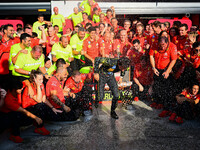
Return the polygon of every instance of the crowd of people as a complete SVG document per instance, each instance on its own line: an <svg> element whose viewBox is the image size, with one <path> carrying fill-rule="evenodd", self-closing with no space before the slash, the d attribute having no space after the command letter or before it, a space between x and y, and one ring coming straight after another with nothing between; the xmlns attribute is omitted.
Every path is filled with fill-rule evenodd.
<svg viewBox="0 0 200 150"><path fill-rule="evenodd" d="M144 24L139 20L133 20L132 22L127 18L120 27L115 13L115 9L112 5L104 14L96 1L92 0L84 0L79 7L74 7L74 13L67 17L60 14L57 7L53 8L54 13L51 17L50 21L45 21L43 15L38 15L38 21L32 24L27 24L23 27L18 23L16 32L11 24L3 25L0 30L1 35L0 52L0 92L1 97L0 102L0 108L1 132L8 128L12 128L9 140L19 143L24 140L20 137L20 127L32 124L35 126L34 132L43 135L49 135L50 133L44 126L44 120L59 121L72 121L76 120L87 112L92 110L93 99L92 98L93 88L96 95L95 106L97 109L99 101L102 101L104 97L104 89L106 82L113 94L111 109L111 117L118 120L118 116L115 111L119 97L118 85L122 80L125 71L129 68L129 75L131 83L133 101L149 99L152 103L150 106L156 109L164 109L158 117L165 117L169 116L169 120L173 122L182 123L184 119L192 119L199 117L200 109L199 96L200 69L199 71L200 59L200 34L197 26L193 26L189 31L187 24L183 24L179 21L175 21L171 26L169 22L160 23L158 20L150 24ZM63 30L66 25L65 19L71 19L73 23L73 29L68 28L64 32ZM121 71L121 76L119 80L114 77L114 73ZM88 70L83 73L81 71L86 65Z"/></svg>

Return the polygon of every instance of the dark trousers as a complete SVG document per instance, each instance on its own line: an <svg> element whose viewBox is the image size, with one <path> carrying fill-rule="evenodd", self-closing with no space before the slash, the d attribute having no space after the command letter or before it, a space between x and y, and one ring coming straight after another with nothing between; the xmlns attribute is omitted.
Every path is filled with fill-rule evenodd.
<svg viewBox="0 0 200 150"><path fill-rule="evenodd" d="M153 94L153 98L154 102L155 102L159 104L163 104L164 105L164 109L168 110L169 109L171 108L171 105L174 101L173 97L175 96L174 93L174 86L175 88L173 79L170 74L169 77L166 79L164 78L162 74L166 71L164 70L158 70L159 72L159 76L155 75L154 76Z"/></svg>
<svg viewBox="0 0 200 150"><path fill-rule="evenodd" d="M150 87L150 85L146 85L142 86L144 87L144 89L141 93L139 90L139 86L133 81L132 90L133 92L132 96L133 94L133 99L135 97L139 97L139 99L146 99L147 98L147 94Z"/></svg>
<svg viewBox="0 0 200 150"><path fill-rule="evenodd" d="M107 75L103 74L105 73L100 73L99 76L100 76L98 86L98 102L99 100L103 101L104 96L104 92L105 84L107 83L112 93L113 97L112 101L111 110L115 110L117 106L119 94L118 87L116 80L113 74Z"/></svg>
<svg viewBox="0 0 200 150"><path fill-rule="evenodd" d="M178 104L176 104L175 111L177 114L179 116L185 119L189 120L194 119L195 115L194 113L195 111L195 106L193 106L189 103L191 102L185 101L181 104L176 103Z"/></svg>

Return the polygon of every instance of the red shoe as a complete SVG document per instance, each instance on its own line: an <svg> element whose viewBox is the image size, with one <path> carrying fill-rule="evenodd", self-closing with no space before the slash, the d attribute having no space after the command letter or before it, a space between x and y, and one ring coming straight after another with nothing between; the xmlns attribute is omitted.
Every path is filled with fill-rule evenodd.
<svg viewBox="0 0 200 150"><path fill-rule="evenodd" d="M166 110L163 110L159 115L159 117L165 117L170 116L171 112Z"/></svg>
<svg viewBox="0 0 200 150"><path fill-rule="evenodd" d="M157 103L153 102L154 103L150 104L150 107L154 108L157 107Z"/></svg>
<svg viewBox="0 0 200 150"><path fill-rule="evenodd" d="M175 121L177 114L176 113L172 113L169 119L169 121Z"/></svg>
<svg viewBox="0 0 200 150"><path fill-rule="evenodd" d="M163 108L163 104L159 104L154 108L158 109L162 109Z"/></svg>
<svg viewBox="0 0 200 150"><path fill-rule="evenodd" d="M44 127L40 127L42 128L35 128L34 132L42 135L49 135L51 133Z"/></svg>
<svg viewBox="0 0 200 150"><path fill-rule="evenodd" d="M23 141L23 139L19 136L10 135L9 140L10 140L16 143L22 143Z"/></svg>
<svg viewBox="0 0 200 150"><path fill-rule="evenodd" d="M176 118L176 123L181 124L183 123L183 118L179 117Z"/></svg>
<svg viewBox="0 0 200 150"><path fill-rule="evenodd" d="M139 101L139 99L140 98L136 97L135 96L134 101Z"/></svg>

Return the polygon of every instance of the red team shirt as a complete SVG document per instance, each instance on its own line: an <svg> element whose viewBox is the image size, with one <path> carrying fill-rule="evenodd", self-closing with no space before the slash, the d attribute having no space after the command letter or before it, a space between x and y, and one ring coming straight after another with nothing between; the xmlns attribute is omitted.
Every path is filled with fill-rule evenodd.
<svg viewBox="0 0 200 150"><path fill-rule="evenodd" d="M17 111L17 108L18 110L21 104L21 101L17 98L16 98L12 95L10 91L9 90L4 100L4 104L0 111L6 113L12 112L13 111Z"/></svg>
<svg viewBox="0 0 200 150"><path fill-rule="evenodd" d="M173 43L177 46L177 50L179 51L183 51L182 50L186 49L186 45L189 45L190 41L189 43L188 35L187 35L184 37L176 36L174 40L175 43Z"/></svg>
<svg viewBox="0 0 200 150"><path fill-rule="evenodd" d="M154 74L152 70L152 67L150 65L146 65L144 68L141 64L136 64L134 70L134 77L132 78L137 78L142 85L151 85L151 84L153 80L153 74Z"/></svg>
<svg viewBox="0 0 200 150"><path fill-rule="evenodd" d="M194 95L190 94L189 89L186 89L182 91L184 92L180 93L185 96L187 98L195 101L195 104L199 103L200 98L200 94Z"/></svg>
<svg viewBox="0 0 200 150"><path fill-rule="evenodd" d="M63 92L63 83L59 83L61 82L59 81L58 80L55 76L52 76L47 83L46 88L46 94L47 98L50 102L55 108L60 108L62 107L58 105L52 100L51 99L51 91L56 90L57 92L56 96L60 99L61 102L65 104L65 100Z"/></svg>
<svg viewBox="0 0 200 150"><path fill-rule="evenodd" d="M22 107L25 108L33 106L37 104L38 102L37 103L34 99L30 98L30 96L28 94L28 88L27 86L24 90L22 97ZM33 87L33 83L31 83L31 86L34 92L34 95L37 95L37 89L34 85ZM42 94L42 98L45 94L45 91L43 83L41 86Z"/></svg>
<svg viewBox="0 0 200 150"><path fill-rule="evenodd" d="M133 66L138 63L140 63L140 60L143 55L145 55L145 51L143 49L141 52L131 49L129 49L127 53L127 55L131 62L130 63L131 66Z"/></svg>
<svg viewBox="0 0 200 150"><path fill-rule="evenodd" d="M48 56L51 51L52 47L53 46L49 43L53 41L54 42L59 42L59 37L56 35L55 35L52 37L47 36L46 49L46 56Z"/></svg>
<svg viewBox="0 0 200 150"><path fill-rule="evenodd" d="M105 55L111 55L109 54L113 55L113 43L110 41L105 41L104 39L100 39L100 43L99 41L100 45L100 50L102 55L103 51L102 53L103 48L104 50Z"/></svg>
<svg viewBox="0 0 200 150"><path fill-rule="evenodd" d="M83 49L92 59L96 59L94 58L99 57L99 42L95 40L93 42L90 38L89 36L88 38L84 40L83 45Z"/></svg>
<svg viewBox="0 0 200 150"><path fill-rule="evenodd" d="M129 50L132 46L132 45L127 39L123 44L120 39L115 39L113 44L114 46L113 45L114 50L115 50L119 49L121 54L121 56L127 56L128 49Z"/></svg>
<svg viewBox="0 0 200 150"><path fill-rule="evenodd" d="M149 53L149 55L154 56L155 62L155 66L157 69L161 69L161 70L166 68L172 60L176 60L177 58L177 49L175 44L174 46L174 44L170 42L169 45L168 49L165 51L164 52L156 50L151 49Z"/></svg>
<svg viewBox="0 0 200 150"><path fill-rule="evenodd" d="M85 74L81 74L81 81L78 83L75 82L72 77L68 78L66 82L65 88L71 89L70 90L70 92L75 93L77 93L81 91L84 85L84 80L86 79L86 75Z"/></svg>

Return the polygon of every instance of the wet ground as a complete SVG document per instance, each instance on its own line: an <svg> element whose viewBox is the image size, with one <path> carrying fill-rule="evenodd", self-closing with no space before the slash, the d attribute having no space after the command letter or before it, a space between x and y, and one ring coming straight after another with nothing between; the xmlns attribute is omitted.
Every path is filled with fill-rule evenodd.
<svg viewBox="0 0 200 150"><path fill-rule="evenodd" d="M138 101L140 102L133 102L134 109L130 110L126 110L120 103L116 111L119 116L119 120L115 120L110 117L110 103L107 102L100 105L99 109L93 108L93 117L89 121L85 118L81 118L79 121L73 122L50 122L45 125L47 129L51 131L51 136L41 136L33 133L33 126L23 130L21 136L24 140L24 144L16 144L7 140L9 136L8 132L3 133L0 137L0 150L22 150L26 149L33 150L37 149L54 150L56 149L61 150L109 150L200 150L200 121L196 120L192 121L185 121L181 126L174 123L170 123L167 118L159 118L158 114L162 111L153 109L148 106L148 102Z"/></svg>

